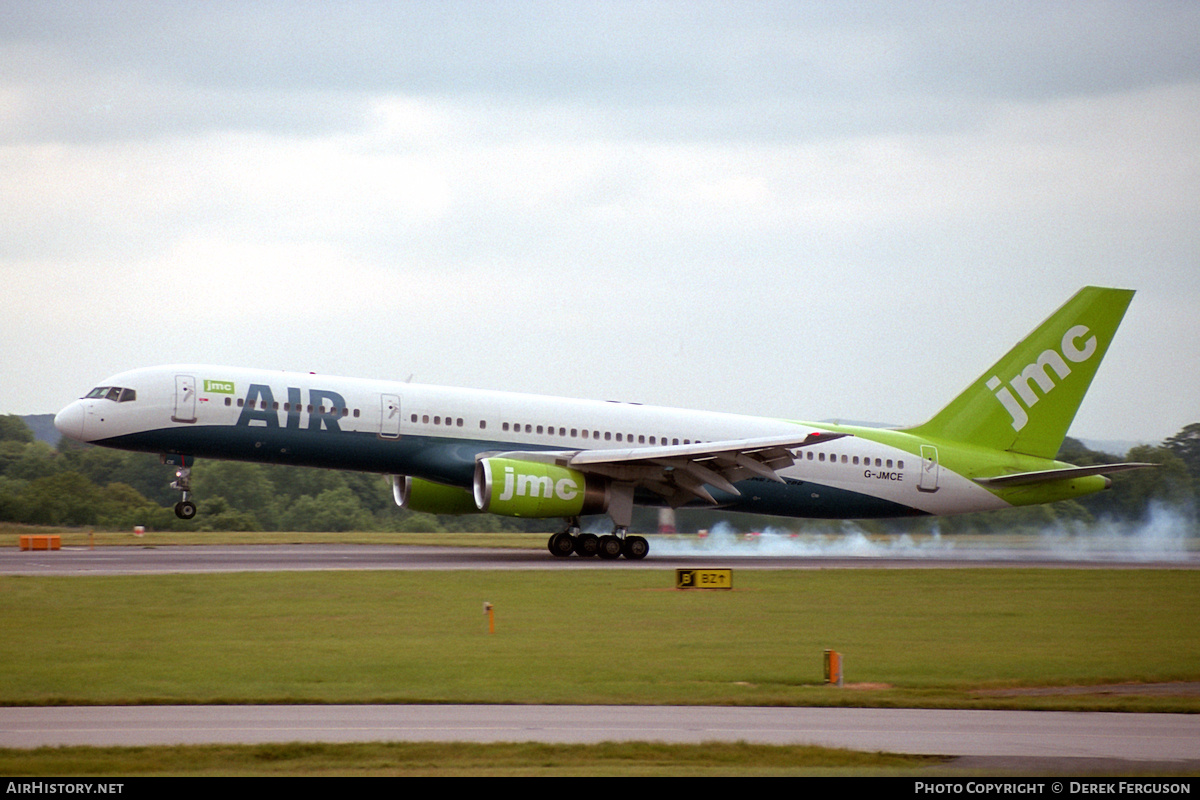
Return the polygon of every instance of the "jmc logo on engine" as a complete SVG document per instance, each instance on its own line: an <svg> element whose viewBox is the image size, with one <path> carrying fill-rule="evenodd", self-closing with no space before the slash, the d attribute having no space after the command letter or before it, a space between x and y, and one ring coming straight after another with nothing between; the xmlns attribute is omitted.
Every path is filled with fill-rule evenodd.
<svg viewBox="0 0 1200 800"><path fill-rule="evenodd" d="M514 473L513 467L506 466L503 491L498 499L505 501L518 497L529 497L556 498L566 501L573 500L579 496L579 485L569 477L554 481L550 476Z"/></svg>

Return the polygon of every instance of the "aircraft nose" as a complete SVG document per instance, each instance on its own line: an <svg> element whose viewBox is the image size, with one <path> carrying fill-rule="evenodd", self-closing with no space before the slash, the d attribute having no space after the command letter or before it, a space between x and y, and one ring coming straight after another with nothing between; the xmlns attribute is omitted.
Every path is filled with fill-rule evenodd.
<svg viewBox="0 0 1200 800"><path fill-rule="evenodd" d="M80 441L84 441L84 429L85 411L81 402L76 401L64 408L55 416L54 425L64 436Z"/></svg>

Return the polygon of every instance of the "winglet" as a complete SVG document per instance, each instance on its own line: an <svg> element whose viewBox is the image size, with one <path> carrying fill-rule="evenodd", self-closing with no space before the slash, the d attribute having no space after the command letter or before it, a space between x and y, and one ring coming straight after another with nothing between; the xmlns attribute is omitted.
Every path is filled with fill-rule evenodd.
<svg viewBox="0 0 1200 800"><path fill-rule="evenodd" d="M1134 294L1133 290L1089 287L1083 288L928 422L908 430L915 434L1046 458L1054 458Z"/></svg>

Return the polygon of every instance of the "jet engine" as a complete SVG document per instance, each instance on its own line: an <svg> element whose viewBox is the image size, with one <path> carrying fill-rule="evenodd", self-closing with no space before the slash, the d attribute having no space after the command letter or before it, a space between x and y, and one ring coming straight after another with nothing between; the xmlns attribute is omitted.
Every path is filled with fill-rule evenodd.
<svg viewBox="0 0 1200 800"><path fill-rule="evenodd" d="M408 510L436 514L460 514L479 513L471 491L458 487L441 484L414 477L389 475L392 484L394 498L397 505Z"/></svg>
<svg viewBox="0 0 1200 800"><path fill-rule="evenodd" d="M474 502L479 511L500 515L526 518L575 517L582 515L606 513L610 499L610 484L607 479L558 465L505 458L484 458L477 462L474 479Z"/></svg>

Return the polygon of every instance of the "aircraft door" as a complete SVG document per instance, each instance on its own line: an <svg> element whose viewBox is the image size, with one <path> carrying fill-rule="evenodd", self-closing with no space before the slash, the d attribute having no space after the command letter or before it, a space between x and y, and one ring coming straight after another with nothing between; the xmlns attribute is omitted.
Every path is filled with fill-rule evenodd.
<svg viewBox="0 0 1200 800"><path fill-rule="evenodd" d="M196 414L196 384L194 376L184 375L176 375L175 409L171 420L177 422L193 423L197 421Z"/></svg>
<svg viewBox="0 0 1200 800"><path fill-rule="evenodd" d="M939 468L937 448L931 445L921 445L921 470L918 490L926 492L934 492L938 490Z"/></svg>
<svg viewBox="0 0 1200 800"><path fill-rule="evenodd" d="M398 395L382 394L381 399L381 413L380 434L381 438L396 439L400 438L400 399Z"/></svg>

